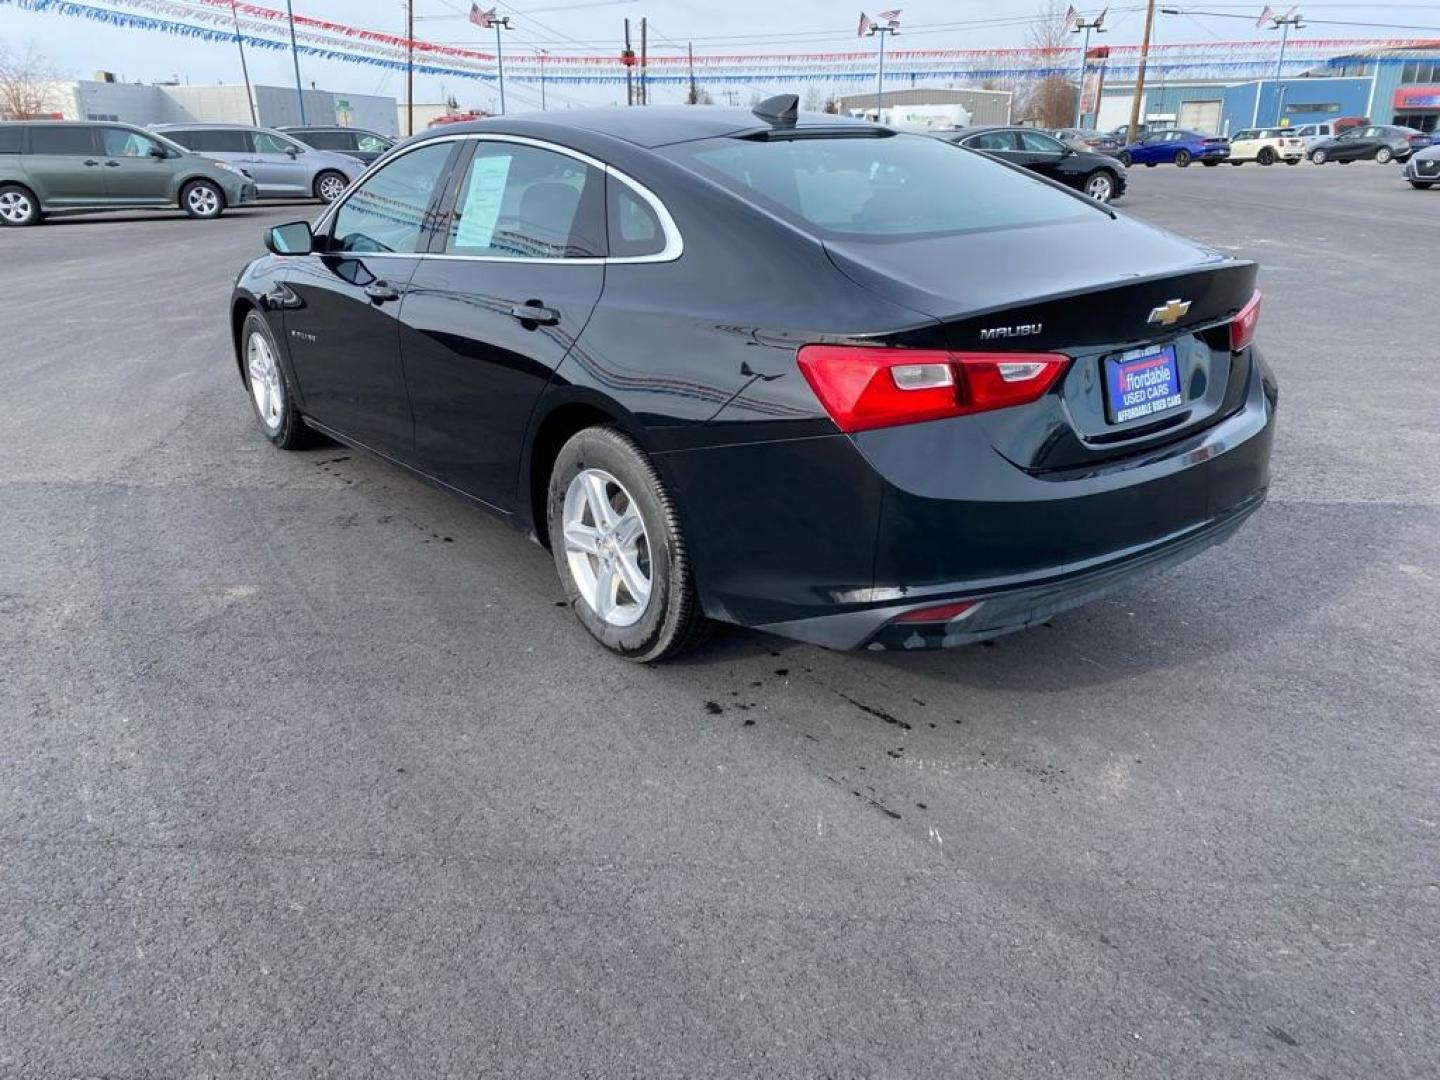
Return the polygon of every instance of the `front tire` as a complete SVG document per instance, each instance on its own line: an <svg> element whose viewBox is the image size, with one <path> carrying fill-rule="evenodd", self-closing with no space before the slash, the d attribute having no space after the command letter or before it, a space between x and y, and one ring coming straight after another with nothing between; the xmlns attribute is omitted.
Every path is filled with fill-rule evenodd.
<svg viewBox="0 0 1440 1080"><path fill-rule="evenodd" d="M349 181L345 176L337 171L328 170L322 172L316 176L313 186L314 196L325 204L330 204L340 197L348 185Z"/></svg>
<svg viewBox="0 0 1440 1080"><path fill-rule="evenodd" d="M1131 155L1127 152L1122 151L1118 156L1118 160L1124 167L1128 168L1133 165L1133 160Z"/></svg>
<svg viewBox="0 0 1440 1080"><path fill-rule="evenodd" d="M1188 167L1191 162L1191 154L1184 149L1177 151L1174 160L1175 165L1181 168Z"/></svg>
<svg viewBox="0 0 1440 1080"><path fill-rule="evenodd" d="M253 411L265 437L280 449L297 450L309 445L312 436L294 403L295 399L280 360L280 353L267 323L258 311L250 310L242 326L240 341L242 365L245 384Z"/></svg>
<svg viewBox="0 0 1440 1080"><path fill-rule="evenodd" d="M1390 163L1394 156L1392 151L1387 147L1381 147L1377 152L1375 156L1375 161L1379 164L1384 165Z"/></svg>
<svg viewBox="0 0 1440 1080"><path fill-rule="evenodd" d="M224 193L216 184L207 180L193 180L186 184L181 193L180 204L189 217L199 219L217 219L224 211L226 205Z"/></svg>
<svg viewBox="0 0 1440 1080"><path fill-rule="evenodd" d="M1434 186L1435 181L1424 181L1410 180L1409 183L1413 188L1420 190L1426 190Z"/></svg>
<svg viewBox="0 0 1440 1080"><path fill-rule="evenodd" d="M1097 169L1086 178L1083 187L1084 193L1099 203L1108 204L1114 197L1116 185L1113 177L1107 170Z"/></svg>
<svg viewBox="0 0 1440 1080"><path fill-rule="evenodd" d="M39 201L33 193L23 186L16 184L0 185L0 225L8 227L25 227L38 224L42 217Z"/></svg>
<svg viewBox="0 0 1440 1080"><path fill-rule="evenodd" d="M636 662L651 662L675 656L696 642L706 628L676 506L651 461L631 438L610 427L590 427L578 433L562 446L551 473L547 501L548 531L556 566L567 600L588 632L613 653Z"/></svg>
<svg viewBox="0 0 1440 1080"><path fill-rule="evenodd" d="M1212 167L1217 166L1221 163L1217 160L1203 160L1202 165L1206 167Z"/></svg>

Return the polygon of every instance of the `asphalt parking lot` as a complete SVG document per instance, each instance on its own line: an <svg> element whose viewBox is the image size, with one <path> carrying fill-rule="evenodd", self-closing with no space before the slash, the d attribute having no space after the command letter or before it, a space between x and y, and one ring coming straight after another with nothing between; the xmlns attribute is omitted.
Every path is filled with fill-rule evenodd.
<svg viewBox="0 0 1440 1080"><path fill-rule="evenodd" d="M284 455L260 438L234 369L224 320L228 287L269 223L313 215L314 207L246 209L210 223L155 213L82 217L0 235L0 769L0 1076L991 1077L1430 1077L1440 1050L1440 422L1435 313L1440 194L1405 187L1395 166L1135 168L1124 210L1262 263L1260 341L1282 382L1271 500L1234 540L1165 576L991 646L924 655L838 654L736 630L685 661L644 669L605 657L565 609L549 555L503 525L378 461L337 446Z"/></svg>

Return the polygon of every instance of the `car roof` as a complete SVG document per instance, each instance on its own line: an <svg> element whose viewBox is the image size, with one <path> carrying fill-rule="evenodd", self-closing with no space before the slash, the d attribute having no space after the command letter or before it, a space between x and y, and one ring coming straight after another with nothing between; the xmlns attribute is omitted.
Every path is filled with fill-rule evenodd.
<svg viewBox="0 0 1440 1080"><path fill-rule="evenodd" d="M478 120L451 123L416 134L415 141L468 133L503 132L510 123L524 123L528 130L551 128L557 133L578 129L619 139L647 148L770 129L772 125L749 110L736 107L698 106L655 106L644 108L613 107L545 112L514 113ZM802 129L852 129L857 127L874 128L873 122L830 114L800 112L795 126Z"/></svg>
<svg viewBox="0 0 1440 1080"><path fill-rule="evenodd" d="M275 130L288 133L315 132L355 132L376 135L380 134L369 129L335 124L337 125L330 125L281 126Z"/></svg>
<svg viewBox="0 0 1440 1080"><path fill-rule="evenodd" d="M248 131L274 131L274 129L256 125L216 122L194 121L156 124L149 129L157 131L204 128L209 129L241 130Z"/></svg>

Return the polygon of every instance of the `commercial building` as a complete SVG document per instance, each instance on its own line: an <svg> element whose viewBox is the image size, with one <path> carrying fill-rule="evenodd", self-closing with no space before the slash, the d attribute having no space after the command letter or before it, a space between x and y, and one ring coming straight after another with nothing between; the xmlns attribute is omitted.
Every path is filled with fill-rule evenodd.
<svg viewBox="0 0 1440 1080"><path fill-rule="evenodd" d="M197 121L251 124L250 104L243 85L130 84L100 79L54 84L48 104L54 115L67 119L113 120L140 125ZM318 89L304 90L304 122L310 124L354 126L389 136L397 134L395 98L372 95L340 94ZM302 124L300 104L295 87L256 85L251 87L256 120L261 126L278 127Z"/></svg>
<svg viewBox="0 0 1440 1080"><path fill-rule="evenodd" d="M1280 79L1163 81L1147 82L1142 95L1141 120L1151 126L1187 128L1224 135L1252 126L1291 126L1328 121L1345 116L1364 116L1376 123L1405 125L1430 132L1440 125L1440 46L1377 50L1339 56L1305 73ZM1128 123L1134 84L1107 83L1093 126L1106 130Z"/></svg>
<svg viewBox="0 0 1440 1080"><path fill-rule="evenodd" d="M971 125L1006 124L1011 122L1012 93L1008 91L961 88L934 88L917 87L882 92L879 106L886 112L902 107L933 108L943 106L959 106L969 113ZM878 95L873 93L841 96L838 103L841 114L875 116Z"/></svg>

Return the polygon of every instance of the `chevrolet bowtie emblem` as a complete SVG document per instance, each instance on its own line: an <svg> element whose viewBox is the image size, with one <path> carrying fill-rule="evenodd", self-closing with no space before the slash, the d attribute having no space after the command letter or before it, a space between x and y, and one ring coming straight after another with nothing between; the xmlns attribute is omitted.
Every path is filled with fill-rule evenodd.
<svg viewBox="0 0 1440 1080"><path fill-rule="evenodd" d="M1191 302L1187 300L1173 299L1160 306L1155 307L1148 316L1148 322L1168 326L1174 324L1188 312L1191 306Z"/></svg>

